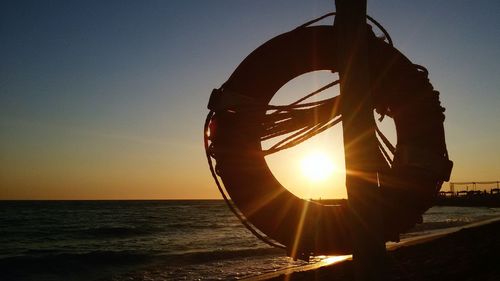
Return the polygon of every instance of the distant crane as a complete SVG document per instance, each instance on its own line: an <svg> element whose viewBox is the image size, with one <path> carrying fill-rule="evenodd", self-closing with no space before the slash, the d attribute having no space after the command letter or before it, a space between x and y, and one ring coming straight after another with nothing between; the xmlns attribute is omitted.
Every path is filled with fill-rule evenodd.
<svg viewBox="0 0 500 281"><path fill-rule="evenodd" d="M455 187L456 186L465 186L466 190L464 191L469 191L469 186L471 186L471 191L476 191L477 187L477 185L491 185L490 193L491 192L498 192L500 189L500 181L473 181L469 182L450 182L449 188L451 193L451 194L455 194L458 190L456 192Z"/></svg>

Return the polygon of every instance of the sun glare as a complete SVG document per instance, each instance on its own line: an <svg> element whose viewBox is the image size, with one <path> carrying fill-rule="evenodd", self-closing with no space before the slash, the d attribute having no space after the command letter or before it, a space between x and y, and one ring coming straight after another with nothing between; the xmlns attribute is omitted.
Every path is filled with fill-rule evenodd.
<svg viewBox="0 0 500 281"><path fill-rule="evenodd" d="M313 152L304 157L301 162L301 168L304 175L306 177L311 181L316 182L322 181L326 179L332 175L335 168L332 160L325 153L319 152Z"/></svg>

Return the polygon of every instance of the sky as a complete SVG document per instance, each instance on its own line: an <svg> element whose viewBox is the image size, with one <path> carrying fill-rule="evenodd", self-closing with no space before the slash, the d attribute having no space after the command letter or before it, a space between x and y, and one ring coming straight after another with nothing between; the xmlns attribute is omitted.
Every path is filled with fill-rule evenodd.
<svg viewBox="0 0 500 281"><path fill-rule="evenodd" d="M211 178L204 154L202 125L207 112L206 107L211 90L219 87L250 52L268 40L309 20L334 10L334 0L299 1L169 0L149 1L2 1L0 7L0 199L182 199L221 198ZM414 62L427 67L434 87L441 92L441 101L446 109L445 129L450 157L455 163L451 181L481 181L500 180L500 17L500 1L429 1L368 0L368 13L382 23L390 33L396 47ZM305 147L268 160L271 169L285 186L301 197L344 197L340 130L336 129ZM338 172L318 188L295 172L308 146L329 148ZM324 73L305 79L314 86L325 79Z"/></svg>

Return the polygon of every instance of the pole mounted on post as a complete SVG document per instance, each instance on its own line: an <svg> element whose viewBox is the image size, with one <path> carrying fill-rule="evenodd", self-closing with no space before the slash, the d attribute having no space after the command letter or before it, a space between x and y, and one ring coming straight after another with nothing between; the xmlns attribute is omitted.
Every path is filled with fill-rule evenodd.
<svg viewBox="0 0 500 281"><path fill-rule="evenodd" d="M341 84L341 110L343 122L343 133L346 170L346 182L349 205L353 215L350 227L354 245L353 253L355 276L357 281L378 280L383 280L382 274L385 251L382 216L380 208L380 189L378 185L377 171L379 166L378 149L376 137L376 126L373 114L373 107L370 90L370 74L368 68L368 38L369 30L367 29L366 18L367 0L335 0L336 9L337 13L334 24L337 36L338 61L340 66L339 73Z"/></svg>

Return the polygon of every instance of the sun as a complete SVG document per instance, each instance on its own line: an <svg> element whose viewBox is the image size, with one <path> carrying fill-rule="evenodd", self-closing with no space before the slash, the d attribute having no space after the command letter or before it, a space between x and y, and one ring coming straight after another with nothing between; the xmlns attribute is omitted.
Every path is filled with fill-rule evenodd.
<svg viewBox="0 0 500 281"><path fill-rule="evenodd" d="M319 152L314 152L309 154L302 159L301 164L301 168L303 175L313 182L318 182L323 181L331 176L334 172L335 168L332 160L328 157L326 153L321 152L317 151Z"/></svg>

